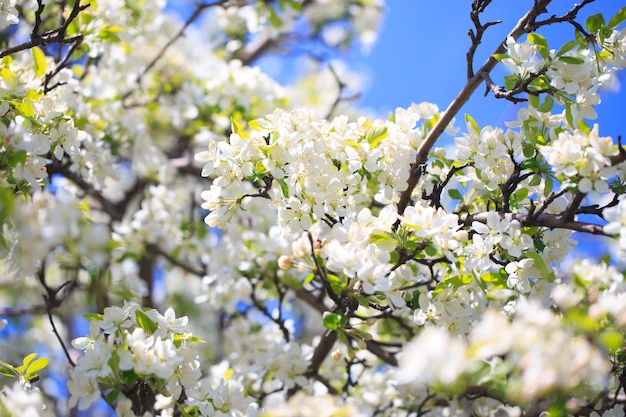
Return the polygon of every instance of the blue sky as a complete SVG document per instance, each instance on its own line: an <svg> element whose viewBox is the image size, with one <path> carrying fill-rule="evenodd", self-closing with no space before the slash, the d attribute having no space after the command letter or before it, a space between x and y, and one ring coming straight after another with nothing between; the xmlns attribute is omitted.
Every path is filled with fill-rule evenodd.
<svg viewBox="0 0 626 417"><path fill-rule="evenodd" d="M469 15L471 0L387 0L385 17L379 38L369 55L355 60L360 69L367 73L369 79L368 88L362 92L361 106L369 108L384 116L397 107L407 107L413 102L429 101L445 109L465 83L466 65L465 55L470 44L467 32L472 25ZM475 68L479 67L532 4L531 0L495 0L487 9L482 21L503 20L501 24L491 27L476 55ZM480 87L472 99L462 110L460 116L466 113L471 114L481 126L488 124L502 125L504 121L515 117L517 111L509 102L494 99L492 95L483 98L484 87ZM626 139L626 95L623 87L620 92L605 94L598 109L601 136L616 136L622 134ZM544 32L551 48L558 49L564 42L573 38L573 29L571 25L563 23ZM597 0L581 13L582 18L602 11L607 20L625 3L614 0ZM549 13L560 15L568 10L575 1L569 0L555 0L549 9ZM498 83L507 72L497 67L493 74L494 81ZM622 85L626 87L626 74L621 74Z"/></svg>
<svg viewBox="0 0 626 417"><path fill-rule="evenodd" d="M397 107L407 107L413 102L429 101L438 105L443 111L464 85L466 80L466 53L470 43L467 31L472 25L469 15L471 0L387 0L386 13L378 40L368 55L354 60L357 67L368 75L368 86L362 93L362 99L356 103L384 117ZM503 20L501 24L491 27L486 34L483 43L477 52L474 67L478 68L532 4L532 0L494 0L480 21ZM515 118L517 111L514 105L507 101L495 99L492 95L482 96L485 88L481 86L457 117L457 125L463 129L462 120L465 113L471 114L481 127L488 124L503 126L505 121ZM626 69L619 75L622 87L618 92L607 92L603 94L601 104L596 108L600 117L590 123L599 123L601 136L623 136L626 143ZM565 42L572 39L574 31L571 25L561 24L543 32L552 48L557 49ZM597 0L579 15L583 18L602 11L607 20L626 3L615 0ZM581 244L578 249L588 255L601 256L605 253L604 238L575 234ZM551 14L561 15L571 7L573 0L555 0L549 10ZM507 70L497 67L492 74L494 81L500 84Z"/></svg>

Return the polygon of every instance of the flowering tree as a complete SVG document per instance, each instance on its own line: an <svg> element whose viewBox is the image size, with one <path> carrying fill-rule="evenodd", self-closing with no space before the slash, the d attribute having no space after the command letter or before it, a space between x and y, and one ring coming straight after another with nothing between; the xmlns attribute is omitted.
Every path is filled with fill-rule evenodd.
<svg viewBox="0 0 626 417"><path fill-rule="evenodd" d="M581 17L592 0L584 0L561 15L550 12L550 0L536 0L480 68L474 56L494 22L482 18L491 0L474 0L468 7L469 42L466 84L445 111L428 102L397 109L386 121L360 117L347 103L347 71L312 54L318 48L329 51L372 41L384 5L377 0L219 0L179 6L191 14L180 23L163 0L1 0L0 5L0 136L1 312L5 328L0 356L0 414L39 416L97 414L125 416L441 416L623 416L626 399L626 282L618 261L567 260L575 247L572 232L600 235L617 242L617 260L626 249L626 151L618 138L601 137L598 125L591 126L603 86L611 85L626 62L626 6L614 15ZM523 104L505 127L479 126L469 114L455 127L461 108L482 84L494 98ZM313 56L291 85L281 86L254 65L262 56L278 52ZM548 25L568 29L576 35L563 45L552 45L543 33ZM501 81L490 75L498 64L511 72ZM443 143L452 136L456 151L446 151Z"/></svg>

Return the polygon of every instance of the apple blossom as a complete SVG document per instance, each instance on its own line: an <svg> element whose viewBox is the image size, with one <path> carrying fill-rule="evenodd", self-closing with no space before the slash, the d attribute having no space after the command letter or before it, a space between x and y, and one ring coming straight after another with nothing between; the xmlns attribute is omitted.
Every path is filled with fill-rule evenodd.
<svg viewBox="0 0 626 417"><path fill-rule="evenodd" d="M372 46L385 5L379 0L214 1L174 6L161 0L40 1L0 2L0 28L4 28L0 76L0 296L2 332L0 415L64 415L101 406L120 416L261 416L350 414L357 416L618 415L623 388L626 287L619 258L626 249L624 150L618 137L600 136L597 124L590 128L602 96L616 85L626 59L625 8L606 18L585 1L559 17L548 0L538 0L488 55L487 63L475 68L475 52L489 42L482 36L495 22L482 22L488 2L472 1L465 85L447 108L424 101L397 108L383 120L346 102L364 80L335 53ZM482 125L466 114L462 130L454 126L460 110L483 82L494 97L522 104L502 125ZM617 242L617 257L573 261L574 232ZM565 45L555 45L546 28L574 27ZM274 78L267 73L282 53L299 56ZM498 86L496 64L510 71Z"/></svg>

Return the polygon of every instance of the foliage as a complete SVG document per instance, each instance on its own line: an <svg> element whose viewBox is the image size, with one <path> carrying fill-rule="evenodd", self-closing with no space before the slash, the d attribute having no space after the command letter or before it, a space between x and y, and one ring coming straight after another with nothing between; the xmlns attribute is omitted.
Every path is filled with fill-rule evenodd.
<svg viewBox="0 0 626 417"><path fill-rule="evenodd" d="M70 415L102 405L117 416L282 416L291 415L462 416L623 416L625 373L626 283L618 260L626 251L626 152L619 138L603 137L593 121L603 88L611 85L626 64L626 6L613 15L580 17L593 0L584 0L561 15L552 13L549 0L536 0L481 67L475 69L475 54L494 22L482 22L491 0L471 2L466 84L445 112L427 101L394 111L386 120L364 117L348 104L351 72L323 56L359 43L373 43L384 4L375 0L219 0L180 7L191 13L180 23L163 0L7 1L0 2L0 147L1 302L8 324L2 342L0 414ZM459 110L483 83L495 98L523 104L505 127L482 126ZM278 53L303 54L310 62L288 85L280 85L254 65L261 57ZM575 247L573 232L603 236L617 246L617 261L567 260ZM556 46L544 30L548 27L574 28L572 40ZM510 71L498 85L489 74L499 65ZM455 151L443 147L453 137Z"/></svg>

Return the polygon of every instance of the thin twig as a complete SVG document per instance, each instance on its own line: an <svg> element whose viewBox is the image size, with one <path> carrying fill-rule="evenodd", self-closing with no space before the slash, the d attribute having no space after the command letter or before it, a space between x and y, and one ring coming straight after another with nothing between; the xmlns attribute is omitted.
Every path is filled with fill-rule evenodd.
<svg viewBox="0 0 626 417"><path fill-rule="evenodd" d="M52 316L51 314L51 310L47 308L47 313L53 332L57 338L64 352L70 366L75 367L76 365L73 360L66 346L57 329Z"/></svg>
<svg viewBox="0 0 626 417"><path fill-rule="evenodd" d="M213 3L198 4L194 11L181 27L166 43L136 77L135 84L140 84L144 76L156 65L158 61L162 59L166 51L181 37L182 37L185 31L202 13L205 10L212 7L221 6L228 2L226 0L220 0ZM122 97L125 99L131 95L133 91L131 90Z"/></svg>
<svg viewBox="0 0 626 417"><path fill-rule="evenodd" d="M498 46L474 76L470 78L455 98L441 116L441 117L420 146L416 154L415 161L412 165L410 175L406 189L401 195L398 204L398 213L402 214L410 202L413 191L419 182L422 175L422 168L425 164L428 158L428 154L440 136L483 81L483 74L489 74L498 62L492 55L504 53L506 48L505 42L508 37L516 39L526 33L532 31L534 22L540 14L545 12L545 7L549 4L551 0L537 0L533 6L518 22L503 41Z"/></svg>
<svg viewBox="0 0 626 417"><path fill-rule="evenodd" d="M6 56L38 46L43 46L56 43L72 43L76 41L76 36L65 40L65 36L68 28L71 23L78 15L81 12L90 6L90 4L81 5L79 0L77 0L74 5L68 17L60 27L47 32L42 35L34 34L29 41L23 43L6 49L0 52L0 59Z"/></svg>

